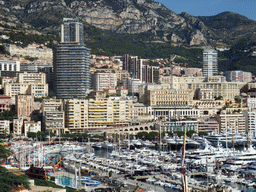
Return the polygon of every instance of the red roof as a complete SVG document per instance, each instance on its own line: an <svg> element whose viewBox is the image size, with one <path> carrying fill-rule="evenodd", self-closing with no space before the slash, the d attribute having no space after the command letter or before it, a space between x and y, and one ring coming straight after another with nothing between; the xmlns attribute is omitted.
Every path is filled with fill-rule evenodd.
<svg viewBox="0 0 256 192"><path fill-rule="evenodd" d="M29 122L25 122L25 124L34 124L38 122L30 121Z"/></svg>
<svg viewBox="0 0 256 192"><path fill-rule="evenodd" d="M0 95L0 99L7 98L12 98L10 96L4 95Z"/></svg>

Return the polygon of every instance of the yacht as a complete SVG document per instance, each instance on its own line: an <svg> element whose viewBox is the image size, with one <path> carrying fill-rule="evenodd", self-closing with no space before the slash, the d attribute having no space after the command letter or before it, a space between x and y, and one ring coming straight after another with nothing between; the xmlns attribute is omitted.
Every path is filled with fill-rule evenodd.
<svg viewBox="0 0 256 192"><path fill-rule="evenodd" d="M107 141L104 141L101 146L102 146L103 149L112 150L114 149L114 145L111 143Z"/></svg>

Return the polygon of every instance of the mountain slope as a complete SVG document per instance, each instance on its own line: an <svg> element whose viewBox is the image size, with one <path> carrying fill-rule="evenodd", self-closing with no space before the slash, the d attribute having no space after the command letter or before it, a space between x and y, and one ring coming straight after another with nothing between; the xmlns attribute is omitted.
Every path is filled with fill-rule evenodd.
<svg viewBox="0 0 256 192"><path fill-rule="evenodd" d="M9 39L0 39L1 43L13 43L24 46L31 42L44 43L51 47L59 41L60 25L62 22L63 17L78 17L80 21L84 23L85 29L85 38L87 46L92 48L92 53L111 55L128 53L146 58L150 58L163 57L167 58L172 54L179 55L186 59L183 61L190 66L202 67L201 60L202 62L201 50L193 48L202 48L206 46L217 46L230 47L241 41L245 41L248 45L252 45L256 38L255 34L256 22L245 17L234 13L226 12L210 17L195 17L186 13L177 14L170 10L160 3L150 0L0 0L0 33L9 37ZM221 55L222 59L228 56Z"/></svg>

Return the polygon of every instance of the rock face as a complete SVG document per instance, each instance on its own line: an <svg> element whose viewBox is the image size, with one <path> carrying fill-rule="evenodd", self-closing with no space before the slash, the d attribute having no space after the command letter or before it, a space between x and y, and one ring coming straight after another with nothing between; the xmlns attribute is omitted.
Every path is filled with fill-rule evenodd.
<svg viewBox="0 0 256 192"><path fill-rule="evenodd" d="M147 33L156 34L155 38L161 41L170 41L176 44L185 44L193 46L213 44L216 45L222 44L227 45L230 43L226 37L231 33L236 34L232 27L227 30L224 25L221 32L217 33L215 29L219 24L215 22L213 28L209 23L215 18L198 17L194 17L186 13L177 14L173 12L160 3L152 0L36 0L0 0L0 12L1 14L14 17L37 28L39 30L45 31L54 30L58 30L63 17L78 17L81 21L89 24L103 30L110 30L117 33L125 33L134 34ZM236 30L243 34L243 29L236 25ZM251 28L255 29L256 25L254 21L250 23ZM221 18L227 18L225 14L217 18L221 23ZM253 30L247 30L252 34ZM243 23L247 19L243 18Z"/></svg>

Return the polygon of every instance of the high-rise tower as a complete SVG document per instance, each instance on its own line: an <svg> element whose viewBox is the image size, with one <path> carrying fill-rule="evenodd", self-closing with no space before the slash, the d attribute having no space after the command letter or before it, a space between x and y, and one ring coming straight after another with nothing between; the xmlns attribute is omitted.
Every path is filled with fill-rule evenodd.
<svg viewBox="0 0 256 192"><path fill-rule="evenodd" d="M206 77L212 76L217 74L218 72L217 55L217 51L213 49L205 49L203 53L203 76Z"/></svg>
<svg viewBox="0 0 256 192"><path fill-rule="evenodd" d="M79 23L77 19L64 18L63 22L61 29L61 42L54 48L53 53L53 63L54 73L55 91L57 95L64 99L77 98L84 99L89 91L90 85L90 50L84 44L84 38L83 27L82 23Z"/></svg>
<svg viewBox="0 0 256 192"><path fill-rule="evenodd" d="M79 43L84 44L84 35L83 24L78 21L78 19L68 18L63 18L63 23L61 26L61 43L67 42L65 43L74 42L75 42Z"/></svg>

